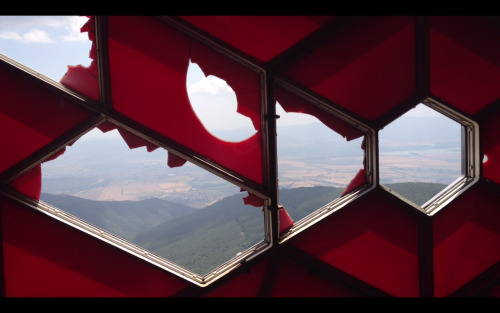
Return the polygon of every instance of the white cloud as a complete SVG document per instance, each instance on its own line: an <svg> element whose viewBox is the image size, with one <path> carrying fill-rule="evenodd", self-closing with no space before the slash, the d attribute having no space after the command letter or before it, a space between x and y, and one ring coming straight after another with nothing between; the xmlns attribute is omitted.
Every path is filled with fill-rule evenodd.
<svg viewBox="0 0 500 313"><path fill-rule="evenodd" d="M0 38L2 39L13 40L21 41L25 43L49 43L54 42L46 32L42 30L36 29L34 29L29 31L22 34L21 34L14 32L8 32L0 33Z"/></svg>
<svg viewBox="0 0 500 313"><path fill-rule="evenodd" d="M89 19L84 16L0 16L0 39L18 40L27 43L53 43L57 41L88 41L88 33L80 33L80 29Z"/></svg>
<svg viewBox="0 0 500 313"><path fill-rule="evenodd" d="M202 78L197 82L188 87L188 93L191 95L201 94L216 95L231 93L233 92L232 88L224 81L214 76L207 76L209 77Z"/></svg>
<svg viewBox="0 0 500 313"><path fill-rule="evenodd" d="M75 16L73 17L68 17L68 24L65 25L65 27L68 31L67 35L60 37L65 41L78 41L82 40L86 41L90 39L88 39L88 34L87 32L83 32L83 34L80 30L81 28L88 20L88 18L84 16Z"/></svg>
<svg viewBox="0 0 500 313"><path fill-rule="evenodd" d="M15 32L2 32L4 33L0 33L0 39L13 40L22 40L23 38L22 36Z"/></svg>
<svg viewBox="0 0 500 313"><path fill-rule="evenodd" d="M54 42L46 32L42 30L35 29L30 31L23 34L22 36L23 38L23 42L28 43L50 43Z"/></svg>
<svg viewBox="0 0 500 313"><path fill-rule="evenodd" d="M210 75L206 78L200 67L195 63L190 62L189 65L187 75L187 91L190 96L201 95L221 96L222 95L234 95L234 92L227 82L215 76Z"/></svg>
<svg viewBox="0 0 500 313"><path fill-rule="evenodd" d="M44 27L59 28L63 27L68 24L74 19L80 17L76 16L0 16L0 31L7 29L14 30L23 29L36 26L37 27Z"/></svg>

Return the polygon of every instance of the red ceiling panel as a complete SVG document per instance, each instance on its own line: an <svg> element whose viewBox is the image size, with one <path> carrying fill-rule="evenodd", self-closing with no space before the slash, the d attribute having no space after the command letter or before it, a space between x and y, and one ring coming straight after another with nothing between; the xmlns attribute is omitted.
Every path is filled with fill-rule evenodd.
<svg viewBox="0 0 500 313"><path fill-rule="evenodd" d="M487 121L482 124L480 129L481 133L481 139L483 162L482 174L485 178L497 183L500 184L500 116L496 115L497 116L491 116Z"/></svg>
<svg viewBox="0 0 500 313"><path fill-rule="evenodd" d="M292 244L323 261L384 291L395 296L404 297L412 297L419 296L418 224L416 217L405 212L399 207L400 203L391 200L379 191L375 190L352 204L343 208L300 236L293 238Z"/></svg>
<svg viewBox="0 0 500 313"><path fill-rule="evenodd" d="M362 131L349 124L343 120L327 112L286 90L277 86L275 92L276 96L276 100L287 113L293 112L296 113L303 113L311 115L315 117L328 127L343 137L348 141L358 138L364 135Z"/></svg>
<svg viewBox="0 0 500 313"><path fill-rule="evenodd" d="M330 279L328 279L318 272L312 272L306 267L304 267L288 258L284 258L280 264L276 279L270 296L273 297L356 297L360 295L348 289L343 285Z"/></svg>
<svg viewBox="0 0 500 313"><path fill-rule="evenodd" d="M181 18L239 50L257 59L267 62L309 35L326 23L334 19L334 17L330 16L245 16L181 16Z"/></svg>
<svg viewBox="0 0 500 313"><path fill-rule="evenodd" d="M413 17L372 17L333 39L298 62L287 69L286 74L291 78L334 102L368 120L374 120L415 93L415 32L414 21Z"/></svg>
<svg viewBox="0 0 500 313"><path fill-rule="evenodd" d="M131 297L161 297L172 296L188 284L180 279L146 263L82 232L64 225L53 219L49 219L40 213L3 200L1 204L1 221L3 245L3 270L7 297Z"/></svg>
<svg viewBox="0 0 500 313"><path fill-rule="evenodd" d="M257 297L262 286L266 274L269 269L269 258L265 258L255 265L242 272L228 280L224 279L226 281L204 296L208 297Z"/></svg>
<svg viewBox="0 0 500 313"><path fill-rule="evenodd" d="M42 183L42 178L41 165L39 164L14 180L10 185L12 187L25 195L34 199L39 200L40 198Z"/></svg>
<svg viewBox="0 0 500 313"><path fill-rule="evenodd" d="M430 47L431 93L466 113L474 114L500 97L500 48L500 30L498 26L489 24L476 17L448 16L450 17L431 17Z"/></svg>
<svg viewBox="0 0 500 313"><path fill-rule="evenodd" d="M29 79L19 73L13 73L0 67L0 84L2 88L2 98L0 104L0 142L2 149L0 156L0 173L25 158L90 117L91 113L82 109Z"/></svg>
<svg viewBox="0 0 500 313"><path fill-rule="evenodd" d="M490 188L485 184L475 186L437 215L434 222L434 260L435 296L444 297L449 295L500 260L500 212L499 208L500 196L498 189Z"/></svg>
<svg viewBox="0 0 500 313"><path fill-rule="evenodd" d="M260 88L258 75L234 62L191 42L187 37L169 28L162 23L150 17L109 17L109 50L113 106L118 111L213 161L258 183L263 183L260 123L260 107ZM256 134L241 142L226 142L215 137L208 132L196 115L189 101L186 85L188 63L191 56L204 63L199 66L210 73L213 71L224 78L231 76L227 81L238 97L239 111L253 117ZM248 85L253 85L252 89L248 90ZM211 62L216 62L216 68Z"/></svg>

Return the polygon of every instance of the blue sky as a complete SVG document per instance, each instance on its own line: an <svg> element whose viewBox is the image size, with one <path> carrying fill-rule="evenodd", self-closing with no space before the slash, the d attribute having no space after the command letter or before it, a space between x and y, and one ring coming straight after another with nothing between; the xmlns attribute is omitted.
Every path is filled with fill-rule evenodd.
<svg viewBox="0 0 500 313"><path fill-rule="evenodd" d="M91 43L88 39L87 33L80 33L80 27L88 20L86 17L72 16L0 16L0 53L14 59L54 80L59 81L66 72L68 65L80 65L88 66L91 61L89 54Z"/></svg>

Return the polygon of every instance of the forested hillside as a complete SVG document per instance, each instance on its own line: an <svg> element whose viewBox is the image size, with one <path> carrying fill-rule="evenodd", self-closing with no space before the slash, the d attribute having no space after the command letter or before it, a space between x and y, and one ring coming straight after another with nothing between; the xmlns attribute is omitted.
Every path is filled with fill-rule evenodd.
<svg viewBox="0 0 500 313"><path fill-rule="evenodd" d="M171 219L175 219L183 215L193 213L196 209L176 203L154 198L140 201L94 201L67 195L55 195L42 193L41 200L67 212L91 224L121 237L129 241L133 240L138 233L162 223Z"/></svg>
<svg viewBox="0 0 500 313"><path fill-rule="evenodd" d="M241 194L230 196L202 209L196 209L179 204L154 198L140 201L92 201L71 196L42 194L41 199L104 230L111 232L185 268L200 275L204 275L241 252L264 240L264 219L262 208L244 205ZM293 220L297 221L313 212L329 202L339 197L344 188L320 187L305 187L279 190L280 200ZM418 204L423 203L445 187L445 185L430 183L402 183L386 185L392 190L405 195L410 200Z"/></svg>
<svg viewBox="0 0 500 313"><path fill-rule="evenodd" d="M386 186L395 192L403 196L407 199L418 205L422 205L435 195L444 189L446 185L438 183L433 183L413 182L411 183L408 182L404 183L399 183L387 184Z"/></svg>

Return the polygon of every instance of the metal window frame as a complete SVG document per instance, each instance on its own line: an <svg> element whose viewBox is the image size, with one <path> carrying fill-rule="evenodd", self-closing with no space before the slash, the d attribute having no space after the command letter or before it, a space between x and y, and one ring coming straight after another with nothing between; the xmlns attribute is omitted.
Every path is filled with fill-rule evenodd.
<svg viewBox="0 0 500 313"><path fill-rule="evenodd" d="M463 114L453 109L432 97L428 97L419 102L420 103L460 124L461 126L461 176L456 179L450 184L422 205L417 205L384 185L380 185L383 189L410 205L427 216L433 216L473 185L479 181L481 165L480 163L479 134L479 126L477 122Z"/></svg>
<svg viewBox="0 0 500 313"><path fill-rule="evenodd" d="M326 218L375 188L378 181L378 143L376 131L363 120L350 114L334 103L310 92L281 77L275 77L277 85L309 102L312 105L316 106L325 111L325 114L331 114L364 133L365 147L365 163L366 183L345 195L331 201L305 217L295 222L292 227L280 235L279 242L281 244L320 221Z"/></svg>

